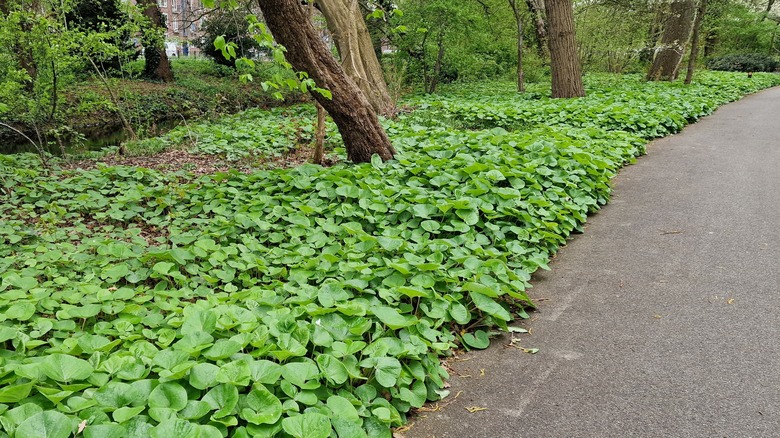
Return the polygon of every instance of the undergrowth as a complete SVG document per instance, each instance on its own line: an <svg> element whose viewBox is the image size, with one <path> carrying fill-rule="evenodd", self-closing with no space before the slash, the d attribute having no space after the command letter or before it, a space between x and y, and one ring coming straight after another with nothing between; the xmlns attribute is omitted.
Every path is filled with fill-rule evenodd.
<svg viewBox="0 0 780 438"><path fill-rule="evenodd" d="M417 110L385 125L399 153L396 161L328 167L311 166L246 174L231 172L200 177L120 166L86 171L45 170L32 155L0 157L0 383L0 435L15 437L68 437L82 427L85 437L191 437L198 436L389 437L411 409L445 396L444 381L448 376L438 360L454 347L486 348L490 330L503 329L532 305L526 293L531 275L609 198L610 180L619 168L643 153L645 140L677 131L727 101L780 82L777 76L755 74L751 82L732 74L702 74L694 86L645 83L633 78L591 77L588 97L573 101L513 95L510 84L492 85L474 93L464 90L410 100ZM257 114L259 125L280 142L291 134L274 128L276 115ZM226 140L238 156L248 147L235 136ZM227 130L240 133L241 123Z"/></svg>

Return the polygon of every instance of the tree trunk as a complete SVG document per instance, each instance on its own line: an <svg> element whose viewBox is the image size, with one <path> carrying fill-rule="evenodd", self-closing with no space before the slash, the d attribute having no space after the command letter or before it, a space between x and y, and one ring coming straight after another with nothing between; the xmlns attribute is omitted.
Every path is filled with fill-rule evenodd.
<svg viewBox="0 0 780 438"><path fill-rule="evenodd" d="M677 78L681 61L685 50L685 45L689 38L695 9L694 0L674 0L671 5L670 12L661 39L661 47L656 50L656 55L647 76L647 80L656 81L660 80L671 81Z"/></svg>
<svg viewBox="0 0 780 438"><path fill-rule="evenodd" d="M768 0L767 3L767 5L763 14L762 17L761 21L764 21L768 16L775 2L775 0Z"/></svg>
<svg viewBox="0 0 780 438"><path fill-rule="evenodd" d="M522 17L517 7L515 0L509 0L509 3L512 8L517 27L517 55L518 59L517 64L517 91L522 94L525 90L524 83L523 58L523 28Z"/></svg>
<svg viewBox="0 0 780 438"><path fill-rule="evenodd" d="M526 3L533 18L535 35L536 35L537 45L537 49L539 56L543 59L547 59L548 36L547 31L544 13L544 7L543 0L526 0Z"/></svg>
<svg viewBox="0 0 780 438"><path fill-rule="evenodd" d="M564 98L581 97L585 95L582 79L581 63L577 51L573 15L573 5L571 0L546 0L546 13L549 25L549 40L550 62L552 78L552 98Z"/></svg>
<svg viewBox="0 0 780 438"><path fill-rule="evenodd" d="M699 4L693 26L693 33L691 39L691 48L688 63L686 77L684 81L686 85L691 83L699 50L699 38L700 30L704 15L706 12L707 0L699 0Z"/></svg>
<svg viewBox="0 0 780 438"><path fill-rule="evenodd" d="M428 87L427 93L431 94L435 92L437 88L441 75L441 71L442 67L443 59L445 52L444 37L445 33L442 27L437 37L437 45L438 49L436 61L434 67L434 72Z"/></svg>
<svg viewBox="0 0 780 438"><path fill-rule="evenodd" d="M163 24L162 15L158 7L156 0L139 0L138 4L142 9L142 13L151 21L151 28L144 30L144 35L143 39L145 62L144 77L154 80L158 80L171 83L174 79L169 60L166 53L165 46L165 30L167 23Z"/></svg>
<svg viewBox="0 0 780 438"><path fill-rule="evenodd" d="M391 115L394 111L394 105L389 95L383 72L367 27L357 0L317 0L317 5L327 21L328 28L333 36L341 59L342 67L348 76L356 83L378 114Z"/></svg>
<svg viewBox="0 0 780 438"><path fill-rule="evenodd" d="M317 115L315 138L315 145L312 158L312 162L316 164L323 165L324 163L324 142L326 130L325 119L327 114L324 108L318 103L316 103Z"/></svg>
<svg viewBox="0 0 780 438"><path fill-rule="evenodd" d="M384 160L392 159L395 152L370 103L357 86L346 74L338 62L330 52L301 6L298 0L257 0L261 9L267 25L277 42L287 48L286 57L295 70L307 72L317 85L332 92L332 99L328 99L316 92L312 92L312 96L328 111L338 128L344 142L349 160L357 163L370 161L373 154L377 154Z"/></svg>

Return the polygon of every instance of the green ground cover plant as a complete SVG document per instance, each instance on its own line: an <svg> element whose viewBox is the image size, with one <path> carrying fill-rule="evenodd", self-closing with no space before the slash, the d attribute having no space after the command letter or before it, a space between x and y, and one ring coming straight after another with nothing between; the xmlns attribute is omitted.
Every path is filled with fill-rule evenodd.
<svg viewBox="0 0 780 438"><path fill-rule="evenodd" d="M491 330L502 329L533 305L526 294L532 272L545 267L550 257L610 195L610 180L619 168L643 153L646 139L674 130L749 92L780 83L780 76L757 74L748 82L742 74L704 74L692 87L603 78L589 80L590 97L578 102L516 96L509 84L485 86L479 93L459 92L410 100L418 109L385 125L399 153L396 161L329 167L306 165L293 169L197 176L122 166L82 170L43 169L34 155L0 156L0 437L69 437L80 428L86 437L220 437L224 436L389 437L411 409L444 396L447 374L438 361L454 347L486 348ZM256 112L257 119L277 117Z"/></svg>

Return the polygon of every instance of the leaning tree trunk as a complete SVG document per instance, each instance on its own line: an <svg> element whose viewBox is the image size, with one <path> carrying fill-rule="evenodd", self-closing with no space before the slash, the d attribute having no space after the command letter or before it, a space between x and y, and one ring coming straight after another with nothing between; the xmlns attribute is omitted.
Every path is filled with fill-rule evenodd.
<svg viewBox="0 0 780 438"><path fill-rule="evenodd" d="M691 48L688 63L686 76L684 82L686 84L691 84L699 49L699 38L701 26L707 5L707 0L699 0L699 5L693 25L693 33L691 39Z"/></svg>
<svg viewBox="0 0 780 438"><path fill-rule="evenodd" d="M325 19L336 44L344 71L358 86L369 101L376 112L383 115L392 115L394 106L389 94L381 66L368 30L357 0L317 0L317 4Z"/></svg>
<svg viewBox="0 0 780 438"><path fill-rule="evenodd" d="M144 77L154 80L158 80L171 83L174 79L169 60L166 53L165 46L165 27L168 23L163 23L162 15L157 4L157 0L139 0L138 5L142 8L142 12L151 22L150 28L144 30L143 43L145 60Z"/></svg>
<svg viewBox="0 0 780 438"><path fill-rule="evenodd" d="M257 0L269 29L277 42L286 48L286 58L295 70L307 72L319 87L329 90L332 94L332 99L328 99L314 91L311 96L327 110L339 129L347 151L348 158L354 162L369 162L373 154L377 154L384 160L392 159L395 152L370 103L333 56L301 6L299 0Z"/></svg>
<svg viewBox="0 0 780 438"><path fill-rule="evenodd" d="M552 98L564 98L581 97L585 95L582 79L582 71L576 45L573 15L573 5L571 0L546 0L546 13L549 25L549 48L551 61L550 63L552 79Z"/></svg>
<svg viewBox="0 0 780 438"><path fill-rule="evenodd" d="M654 81L671 81L677 79L679 68L691 30L695 8L694 0L674 0L671 5L669 14L661 39L661 47L656 50L655 58L647 76L647 80Z"/></svg>
<svg viewBox="0 0 780 438"><path fill-rule="evenodd" d="M548 37L544 14L544 7L543 0L526 0L526 3L533 18L534 27L537 43L537 49L539 56L543 59L547 58Z"/></svg>
<svg viewBox="0 0 780 438"><path fill-rule="evenodd" d="M522 94L525 90L524 81L523 58L523 27L522 16L519 11L515 0L508 0L513 12L517 28L517 55L518 59L517 64L517 91Z"/></svg>

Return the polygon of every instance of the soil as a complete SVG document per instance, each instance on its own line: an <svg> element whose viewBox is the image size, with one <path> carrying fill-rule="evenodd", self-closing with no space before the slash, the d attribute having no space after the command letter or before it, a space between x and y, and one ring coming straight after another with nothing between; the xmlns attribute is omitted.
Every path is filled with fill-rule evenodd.
<svg viewBox="0 0 780 438"><path fill-rule="evenodd" d="M254 157L239 161L229 161L219 156L211 155L196 155L184 150L170 150L157 154L142 156L132 156L110 155L97 160L83 160L66 163L61 166L64 170L89 170L96 169L99 165L114 166L120 165L153 169L166 172L186 171L198 176L234 170L244 173L251 173L258 170L296 167L311 161L312 149L306 146L301 146L279 157L262 158ZM338 159L334 156L326 156L323 166L328 167L337 163Z"/></svg>

